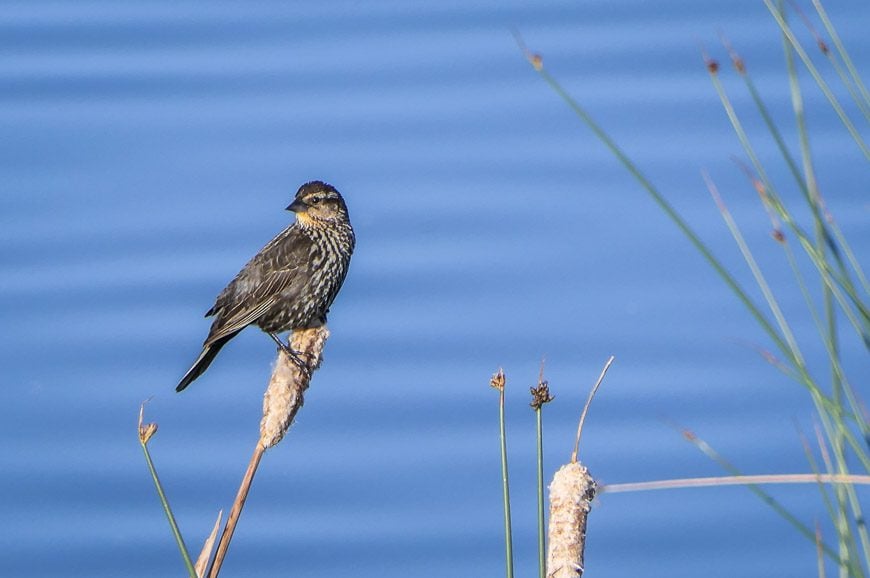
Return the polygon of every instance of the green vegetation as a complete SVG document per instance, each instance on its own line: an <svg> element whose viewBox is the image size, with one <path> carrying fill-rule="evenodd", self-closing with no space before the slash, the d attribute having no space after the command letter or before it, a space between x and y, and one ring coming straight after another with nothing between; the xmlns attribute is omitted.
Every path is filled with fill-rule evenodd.
<svg viewBox="0 0 870 578"><path fill-rule="evenodd" d="M790 289L799 292L806 306L805 312L786 312L711 178L705 174L704 179L763 299L755 300L639 168L591 116L544 67L542 58L521 46L534 69L642 186L722 279L768 337L773 351L761 351L767 361L807 390L817 413L817 448L804 444L812 472L840 476L870 473L870 429L862 402L846 374L844 354L843 339L858 339L858 350L865 363L870 341L870 285L856 255L826 205L818 182L804 106L804 89L798 79L801 66L843 125L843 139L850 139L864 158L857 160L854 174L866 177L870 152L851 116L870 124L870 95L820 0L813 0L817 17L834 47L833 51L812 24L811 19L796 7L787 12L782 3L764 0L782 39L797 144L790 147L738 53L723 39L740 82L749 95L758 115L794 182L787 185L774 185L745 128L745 115L737 112L723 81L718 62L704 54L707 70L748 162L738 161L771 220L775 244L792 271L794 282ZM824 484L819 481L818 487L836 535L835 541L806 525L763 492L754 488L761 499L817 544L820 576L824 573L824 556L834 561L840 576L865 577L870 570L870 540L861 506L852 483ZM814 39L824 64L831 68L851 100L842 103L806 50L788 18L797 15ZM801 342L792 329L799 315L809 315L816 329L818 343ZM804 353L822 345L827 360L823 367L811 366ZM798 216L807 213L806 223Z"/></svg>

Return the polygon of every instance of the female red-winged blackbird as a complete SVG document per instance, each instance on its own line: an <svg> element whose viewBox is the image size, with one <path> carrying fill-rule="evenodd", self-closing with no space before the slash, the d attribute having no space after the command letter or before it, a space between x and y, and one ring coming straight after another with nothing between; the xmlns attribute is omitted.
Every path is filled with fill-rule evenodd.
<svg viewBox="0 0 870 578"><path fill-rule="evenodd" d="M277 335L281 332L316 327L325 323L327 313L345 278L355 243L355 238L344 200L334 187L318 180L303 184L287 209L296 213L296 222L280 233L254 256L218 296L214 305L205 316L216 316L199 356L177 386L175 391L181 391L205 371L223 346L248 325L255 324L270 335L279 345L287 350Z"/></svg>

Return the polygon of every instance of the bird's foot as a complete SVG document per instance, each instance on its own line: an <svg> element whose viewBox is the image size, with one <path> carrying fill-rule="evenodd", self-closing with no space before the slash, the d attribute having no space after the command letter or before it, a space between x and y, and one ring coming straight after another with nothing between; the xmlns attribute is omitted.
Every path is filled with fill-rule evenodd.
<svg viewBox="0 0 870 578"><path fill-rule="evenodd" d="M279 350L283 351L288 357L305 375L307 380L311 380L311 372L308 366L300 357L300 353L293 350L274 333L269 332L269 334L278 346Z"/></svg>

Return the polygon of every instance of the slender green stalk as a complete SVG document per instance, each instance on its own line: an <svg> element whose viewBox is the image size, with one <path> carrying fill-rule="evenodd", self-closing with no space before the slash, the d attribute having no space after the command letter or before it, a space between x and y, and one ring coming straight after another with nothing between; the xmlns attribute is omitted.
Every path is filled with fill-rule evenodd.
<svg viewBox="0 0 870 578"><path fill-rule="evenodd" d="M782 244L786 257L805 302L807 309L810 313L817 331L821 338L822 345L825 347L829 362L838 381L842 384L846 397L850 404L854 416L861 416L861 407L858 401L854 396L841 364L839 352L833 348L832 340L826 337L828 331L822 323L797 262L796 258L789 244L784 240ZM854 419L855 422L864 433L868 426L863 419ZM838 399L834 399L834 404L839 406L842 402Z"/></svg>
<svg viewBox="0 0 870 578"><path fill-rule="evenodd" d="M538 58L526 52L526 56L537 72L604 144L611 152L635 178L672 220L736 295L779 349L794 366L799 376L799 381L813 393L814 400L836 414L840 411L826 396L822 395L807 371L806 367L793 357L791 349L758 307L691 228L668 203L663 196L609 136L564 89L553 76L546 71ZM862 327L862 321L857 318L832 278L833 273L828 263L820 259L811 242L789 214L775 198L771 197L772 205L795 233L802 247L809 255L855 329L866 343L870 343ZM735 129L759 172L763 176L763 168L755 155L738 119L726 97L723 103ZM858 457L866 468L870 467L870 460L854 437L847 431L847 441L858 453ZM725 94L716 78L715 65L708 62L708 68L721 95ZM861 303L855 294L847 291L852 302ZM765 185L772 191L768 181Z"/></svg>
<svg viewBox="0 0 870 578"><path fill-rule="evenodd" d="M787 321L772 291L737 225L708 175L704 173L704 178L710 191L714 198L724 221L732 235L753 275L779 327L780 331L784 336L795 359L802 365L804 364L803 356Z"/></svg>
<svg viewBox="0 0 870 578"><path fill-rule="evenodd" d="M816 543L817 573L820 578L826 578L824 554L822 547L822 536L820 526L817 522L816 527Z"/></svg>
<svg viewBox="0 0 870 578"><path fill-rule="evenodd" d="M829 270L829 264L823 259L818 257L816 249L779 199L778 195L767 176L763 166L758 157L739 118L736 113L727 94L718 77L717 68L708 61L708 68L715 88L733 128L762 182L760 186L764 203L786 223L795 234L801 244L830 286L834 282L823 275ZM826 410L835 412L839 409L824 395L808 373L803 359L798 350L790 348L795 342L789 331L785 340L789 345L789 349L780 347L798 373L798 381L808 388L816 402L822 404ZM838 299L859 334L862 334L861 324L837 291ZM804 194L812 207L811 197L808 188ZM742 62L736 61L734 65L743 70ZM796 178L803 181L799 173L795 173Z"/></svg>
<svg viewBox="0 0 870 578"><path fill-rule="evenodd" d="M790 345L794 348L794 356L803 366L803 359L797 347L796 342L774 296L738 227L710 179L704 175L711 193L714 197L726 224L766 299ZM826 409L826 398L814 381L808 381L807 385L818 412L824 417ZM837 428L827 428L831 437L842 434L846 429L838 415L835 419Z"/></svg>
<svg viewBox="0 0 870 578"><path fill-rule="evenodd" d="M790 153L781 134L745 66L741 58L728 46L735 68L743 80L767 128L777 145L783 158L788 166L806 201L813 212L813 216L816 221L825 224L826 242L831 246L843 276L848 276L845 267L839 257L839 250L843 251L849 264L852 268L862 285L865 292L870 294L870 285L850 245L833 218L825 212L820 193L814 185L812 194L796 162ZM787 52L787 63L792 60ZM828 228L833 238L827 236Z"/></svg>
<svg viewBox="0 0 870 578"><path fill-rule="evenodd" d="M834 507L833 503L828 492L827 488L821 479L821 469L814 455L809 443L800 431L798 431L807 460L812 470L817 475L817 485L823 501L830 518L834 521L837 517L837 512ZM831 467L828 467L827 474L832 476L834 473ZM830 462L826 462L826 466L830 466ZM820 440L820 443L824 443L824 440Z"/></svg>
<svg viewBox="0 0 870 578"><path fill-rule="evenodd" d="M788 347L761 311L701 239L666 200L663 196L610 137L564 89L552 75L542 68L535 67L538 73L605 145L650 195L653 199L702 255L740 300L781 351L788 353Z"/></svg>
<svg viewBox="0 0 870 578"><path fill-rule="evenodd" d="M538 540L539 570L539 578L546 578L545 522L544 505L544 484L543 451L542 410L540 406L535 409L536 417L537 459L537 490Z"/></svg>
<svg viewBox="0 0 870 578"><path fill-rule="evenodd" d="M855 84L858 88L861 94L866 106L870 107L870 95L851 59L835 28L830 20L822 3L821 0L813 0L813 4L836 48L839 54L849 71Z"/></svg>
<svg viewBox="0 0 870 578"><path fill-rule="evenodd" d="M841 249L846 256L848 262L858 277L865 291L870 295L870 285L850 245L831 216L826 215L821 200L821 196L813 180L813 193L801 174L797 164L790 153L780 132L776 126L753 81L740 60L737 69L743 79L748 90L771 135L774 139L796 182L801 190L806 201L813 212L813 218L824 225L826 231L829 227L833 239L826 237L826 241L832 246L843 276L847 276L844 264L840 261L837 249ZM792 60L787 55L787 61Z"/></svg>
<svg viewBox="0 0 870 578"><path fill-rule="evenodd" d="M850 77L848 72L844 69L839 60L836 53L832 52L828 44L822 36L816 29L812 22L795 0L791 0L791 5L800 17L809 32L815 39L817 47L824 57L827 59L845 87L866 119L870 121L870 109L865 101L859 93L859 89ZM785 15L783 3L781 0L778 3L781 14Z"/></svg>
<svg viewBox="0 0 870 578"><path fill-rule="evenodd" d="M743 72L741 75L747 88L769 131L777 144L780 151L805 198L812 207L816 205L810 202L810 195L808 187L802 175L796 162L790 153L780 132L776 126L753 81L747 73Z"/></svg>
<svg viewBox="0 0 870 578"><path fill-rule="evenodd" d="M610 137L545 69L541 58L529 52L518 37L518 42L535 70L640 183L738 297L785 358L773 363L807 389L819 415L819 423L830 446L830 456L822 445L828 473L845 481L832 489L832 494L819 486L837 532L837 548L823 544L820 532L813 532L778 503L756 487L749 487L838 564L841 576L862 577L870 570L870 537L849 470L849 463L858 460L865 470L870 471L870 456L865 445L870 445L870 428L864 415L864 407L846 377L841 359L842 319L847 321L870 350L870 286L859 262L834 219L828 213L818 186L795 55L799 58L866 158L870 160L870 150L787 23L782 0L763 0L782 33L790 93L800 151L799 162L791 155L784 139L740 59L726 42L734 64L795 180L812 215L812 228L802 227L774 187L718 76L718 63L705 57L711 79L733 128L758 178L750 175L774 224L775 237L783 250L827 354L830 390L812 375L790 323L735 222L709 183L728 227L770 311L763 313L733 277ZM813 1L848 70L847 74L808 20L807 25L866 118L870 105L867 91L818 0ZM818 273L821 284L821 305L816 304L790 244L779 228L780 221L786 225ZM737 469L719 458L724 468ZM859 429L864 439L855 437Z"/></svg>
<svg viewBox="0 0 870 578"><path fill-rule="evenodd" d="M820 216L819 197L805 117L803 98L793 57L794 49L783 29L782 39L792 103L801 151L801 159L809 192L807 200L813 209L815 240L814 248L820 256L821 260L827 262L827 248L825 224ZM831 389L834 404L841 407L843 403L843 384L838 362L839 352L836 317L832 289L823 281L822 286L822 298L826 323L818 329L831 361ZM854 535L849 529L846 513L849 508L848 487L835 487L834 492L838 508L831 518L837 530L840 558L849 561L854 565L857 558L857 546ZM844 445L844 424L835 416L836 427L830 432L829 439L838 464L837 468L840 473L846 472ZM780 17L785 21L785 13L780 1L779 9ZM840 574L844 575L846 569L841 567ZM841 267L841 274L846 272Z"/></svg>
<svg viewBox="0 0 870 578"><path fill-rule="evenodd" d="M505 396L503 388L499 393L499 413L500 435L500 447L502 471L504 512L505 538L506 560L506 574L507 578L513 578L512 527L511 521L510 500L508 469L506 442L505 413Z"/></svg>
<svg viewBox="0 0 870 578"><path fill-rule="evenodd" d="M857 296L857 292L851 285L845 265L840 257L837 244L832 240L828 225L833 223L833 219L824 219L822 215L824 209L816 182L809 142L809 132L806 125L802 95L793 56L793 48L783 31L782 38L793 108L797 125L803 166L807 185L805 197L812 211L815 230L815 250L823 262L828 262L827 255L828 249L832 252L843 278L849 281L849 287ZM818 321L815 312L811 310L830 361L831 369L832 397L835 405L839 407L843 405L842 398L845 393L854 414L860 417L862 409L853 396L843 373L839 359L839 342L833 292L827 284L822 283L823 303L826 322L823 327ZM859 279L867 290L863 273L848 244L834 224L832 233L844 251ZM835 448L843 448L843 430L841 426L836 433L837 439L832 441ZM867 433L867 423L861 418L855 420L862 432ZM826 27L829 33L837 34L828 20ZM806 298L806 290L800 278L799 283ZM796 274L798 270L795 264L790 261ZM841 505L843 492L838 489ZM780 15L785 18L780 2ZM819 3L816 9L825 12Z"/></svg>
<svg viewBox="0 0 870 578"><path fill-rule="evenodd" d="M859 93L859 89L855 86L847 71L845 71L834 54L827 49L824 53L828 59L843 84L866 120L870 122L870 105L867 104Z"/></svg>
<svg viewBox="0 0 870 578"><path fill-rule="evenodd" d="M870 297L870 282L866 276L858 260L851 249L850 245L846 241L845 237L836 222L832 217L828 217L827 220L838 246L842 248L850 265L858 278L866 294Z"/></svg>
<svg viewBox="0 0 870 578"><path fill-rule="evenodd" d="M821 202L815 179L809 140L809 133L806 126L802 95L793 56L794 47L783 29L782 39L789 81L789 85L798 132L803 166L809 191L807 200L813 210L815 233L814 248L823 263L828 263L827 254L829 241L826 223L821 216ZM837 323L834 307L834 290L827 282L823 282L822 289L826 324L817 328L830 360L832 398L835 406L842 409L844 393L856 417L862 433L867 431L867 424L861 417L861 408L854 398L843 374L839 358ZM857 561L857 546L854 535L849 531L845 515L849 508L857 524L857 529L866 561L870 556L870 543L860 506L853 490L849 485L834 489L838 507L837 515L831 517L837 529L842 557ZM841 412L832 414L834 428L827 431L839 473L848 473L845 452L846 436L850 433L843 421ZM842 275L848 280L848 275L838 254L834 251ZM785 22L785 14L780 0L779 11L780 18ZM865 452L856 449L856 453L860 456ZM863 277L858 267L859 278ZM854 288L846 287L847 292L850 288L854 293Z"/></svg>
<svg viewBox="0 0 870 578"><path fill-rule="evenodd" d="M836 113L866 158L870 160L870 151L859 133L840 105L838 100L820 74L784 19L779 9L773 5L772 0L763 0L769 10L792 46L810 73Z"/></svg>
<svg viewBox="0 0 870 578"><path fill-rule="evenodd" d="M554 397L550 395L548 382L544 380L544 361L542 360L537 386L530 388L532 399L530 405L535 412L536 418L537 462L537 490L538 538L539 570L539 578L546 578L546 535L544 501L543 441L543 418L542 409L543 405L550 402Z"/></svg>
<svg viewBox="0 0 870 578"><path fill-rule="evenodd" d="M497 373L493 375L490 381L490 386L498 390L499 394L499 420L500 442L501 465L503 488L504 526L505 534L506 569L507 578L513 578L513 563L512 540L509 485L505 417L505 386L506 380L503 370L499 369Z"/></svg>
<svg viewBox="0 0 870 578"><path fill-rule="evenodd" d="M825 284L829 288L854 328L866 344L870 347L870 316L847 275L833 270L829 262L816 249L814 243L795 221L782 202L753 147L743 126L718 76L718 66L708 61L707 66L713 83L724 109L741 144L763 184L765 200L769 205L792 231L820 273ZM784 353L789 354L781 340L776 343ZM811 190L807 189L808 202L813 206ZM841 286L846 293L845 297L835 285ZM852 310L852 305L858 310L859 316Z"/></svg>
<svg viewBox="0 0 870 578"><path fill-rule="evenodd" d="M779 349L794 365L800 377L799 381L813 393L814 400L834 412L838 411L827 397L822 394L808 373L805 366L793 357L791 349L758 307L698 236L670 205L663 196L610 137L543 67L540 61L526 53L528 59L538 73L605 145L659 205L720 276L740 300ZM859 321L848 307L846 300L834 285L834 281L826 276L825 281L829 285L858 333L864 335ZM815 253L813 246L788 213L783 212L783 219L794 230L804 249L813 257ZM726 107L741 140L747 142L748 150L752 149L732 108L727 103ZM858 456L866 467L870 467L870 460L847 430L847 441L859 452ZM821 273L829 273L830 269L827 263L812 259ZM755 158L757 167L763 174L763 168L752 153L750 158ZM716 74L708 64L715 82ZM777 202L773 207L782 207Z"/></svg>
<svg viewBox="0 0 870 578"><path fill-rule="evenodd" d="M190 578L198 578L189 554L161 484L156 470L147 447L147 442L140 438L140 444L142 448L148 468L156 488L157 492L177 545L182 557Z"/></svg>
<svg viewBox="0 0 870 578"><path fill-rule="evenodd" d="M805 116L803 98L794 62L793 50L783 32L782 39L792 103L798 134L801 151L801 157L807 189L806 199L812 210L815 230L815 249L824 261L827 250L827 232L821 216L820 198L816 179ZM827 349L832 353L831 360L838 357L836 322L833 299L831 290L823 283L822 288L826 324L825 328L819 327L819 333L825 343ZM841 377L832 363L833 398L835 404L841 405ZM784 13L780 4L780 11L784 19Z"/></svg>

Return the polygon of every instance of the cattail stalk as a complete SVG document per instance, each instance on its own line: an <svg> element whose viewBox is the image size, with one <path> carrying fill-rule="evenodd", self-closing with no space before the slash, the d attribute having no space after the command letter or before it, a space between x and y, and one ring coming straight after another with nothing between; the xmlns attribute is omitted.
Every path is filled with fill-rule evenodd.
<svg viewBox="0 0 870 578"><path fill-rule="evenodd" d="M578 460L581 438L587 415L592 402L608 371L614 360L614 356L610 356L606 362L584 405L578 425L575 443L570 462L557 471L550 486L550 517L548 535L549 546L547 564L547 578L579 578L584 573L584 555L587 520L596 491L596 484L586 468Z"/></svg>
<svg viewBox="0 0 870 578"><path fill-rule="evenodd" d="M547 578L579 578L584 572L584 554L587 519L595 493L596 485L586 468L578 462L569 462L556 473L549 487L550 495L550 515L548 535L549 546L547 565Z"/></svg>
<svg viewBox="0 0 870 578"><path fill-rule="evenodd" d="M322 358L322 351L329 334L326 325L294 332L291 340L290 347L304 364L305 368L296 363L283 351L279 350L277 360L264 397L263 415L260 426L260 437L255 448L224 529L208 577L217 578L260 461L265 451L279 443L286 433L304 402L304 393L308 388L312 373L319 368Z"/></svg>
<svg viewBox="0 0 870 578"><path fill-rule="evenodd" d="M311 374L320 367L322 359L322 350L330 334L326 326L323 326L294 332L290 347L306 365L307 371L302 369L288 357L286 353L280 351L268 386L264 396L263 415L260 426L260 443L266 450L279 443L286 433L304 402L304 394L308 387Z"/></svg>

